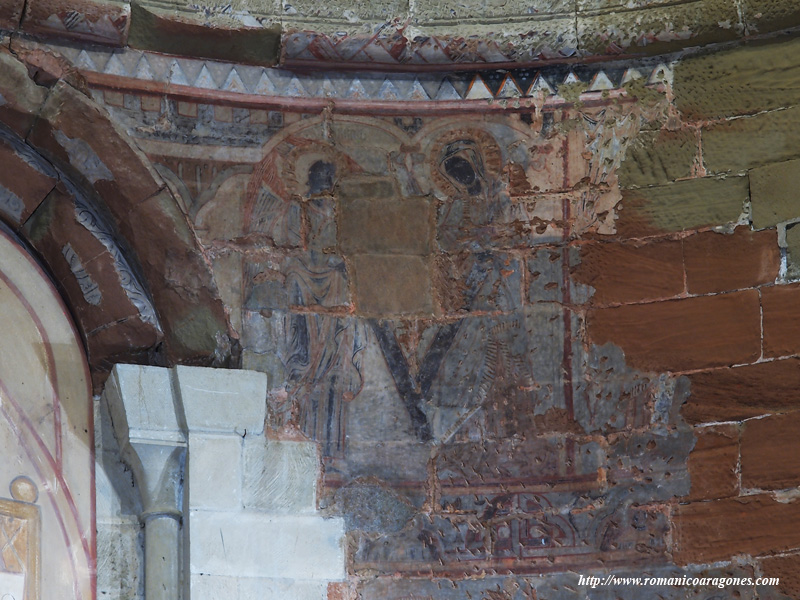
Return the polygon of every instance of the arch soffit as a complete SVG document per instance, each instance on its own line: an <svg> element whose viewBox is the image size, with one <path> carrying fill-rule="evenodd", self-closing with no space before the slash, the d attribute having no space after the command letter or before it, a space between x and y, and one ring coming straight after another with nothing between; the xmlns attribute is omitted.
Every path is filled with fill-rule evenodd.
<svg viewBox="0 0 800 600"><path fill-rule="evenodd" d="M229 334L227 319L208 266L194 234L179 205L146 157L91 99L78 90L67 74L44 72L38 56L19 59L3 47L0 51L0 156L8 166L0 177L2 196L0 215L43 259L63 293L81 331L96 382L117 362L180 363L205 364L214 360L220 340ZM35 83L32 77L52 84L46 87Z"/></svg>

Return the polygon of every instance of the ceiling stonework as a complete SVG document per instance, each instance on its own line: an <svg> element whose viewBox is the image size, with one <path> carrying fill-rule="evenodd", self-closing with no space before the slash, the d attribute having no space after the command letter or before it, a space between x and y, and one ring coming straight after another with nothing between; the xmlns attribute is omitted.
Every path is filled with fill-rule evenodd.
<svg viewBox="0 0 800 600"><path fill-rule="evenodd" d="M41 0L13 0L0 7L0 28L118 46L263 65L308 66L320 64L388 69L433 69L471 66L504 67L666 53L684 48L757 36L800 24L800 7L792 0L776 0L767 4L753 0L693 0L689 1L631 0L611 3L604 0L548 0L534 4L511 0L463 0L457 3L437 3L430 0L379 2L314 2L307 0L267 0L191 3L181 0L143 0L136 2Z"/></svg>

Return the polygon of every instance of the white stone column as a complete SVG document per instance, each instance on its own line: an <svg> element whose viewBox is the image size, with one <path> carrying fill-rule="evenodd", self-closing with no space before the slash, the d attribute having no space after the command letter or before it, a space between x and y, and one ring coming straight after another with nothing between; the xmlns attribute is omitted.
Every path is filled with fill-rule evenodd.
<svg viewBox="0 0 800 600"><path fill-rule="evenodd" d="M171 378L168 370L155 367L143 367L135 365L116 365L106 384L104 394L123 459L131 468L141 495L143 511L140 516L145 528L145 600L179 600L183 597L182 556L183 486L187 449L185 427L173 401Z"/></svg>
<svg viewBox="0 0 800 600"><path fill-rule="evenodd" d="M326 600L329 582L344 580L344 523L341 518L323 519L316 510L316 484L321 472L316 443L275 440L265 437L267 380L263 372L187 367L168 369L117 364L103 392L124 460L132 469L142 497L142 520L145 525L145 600L273 600Z"/></svg>

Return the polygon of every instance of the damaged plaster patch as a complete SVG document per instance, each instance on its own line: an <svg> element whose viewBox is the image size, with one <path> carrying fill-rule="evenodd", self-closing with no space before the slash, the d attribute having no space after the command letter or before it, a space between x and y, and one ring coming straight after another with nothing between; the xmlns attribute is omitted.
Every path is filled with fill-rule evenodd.
<svg viewBox="0 0 800 600"><path fill-rule="evenodd" d="M104 180L113 181L114 178L112 174L87 142L79 138L70 138L60 130L55 132L54 136L59 144L67 151L70 163L77 169L93 184L100 180Z"/></svg>
<svg viewBox="0 0 800 600"><path fill-rule="evenodd" d="M78 256L68 242L62 249L62 253L68 264L79 285L84 298L88 303L95 306L99 305L102 299L102 295L98 285L87 272L83 266Z"/></svg>
<svg viewBox="0 0 800 600"><path fill-rule="evenodd" d="M24 209L24 203L17 195L0 184L0 209L13 218L18 225L21 221L22 212Z"/></svg>

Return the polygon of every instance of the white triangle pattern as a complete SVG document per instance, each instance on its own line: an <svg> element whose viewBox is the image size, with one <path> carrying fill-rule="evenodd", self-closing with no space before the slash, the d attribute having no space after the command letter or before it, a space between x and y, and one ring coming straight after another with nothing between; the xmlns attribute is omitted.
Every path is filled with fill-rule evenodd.
<svg viewBox="0 0 800 600"><path fill-rule="evenodd" d="M122 62L116 54L112 54L103 71L106 74L116 75L126 77L128 74Z"/></svg>
<svg viewBox="0 0 800 600"><path fill-rule="evenodd" d="M217 85L212 76L206 65L204 64L194 83L194 87L204 89L217 89Z"/></svg>
<svg viewBox="0 0 800 600"><path fill-rule="evenodd" d="M135 78L149 81L153 81L155 78L154 74L147 59L144 54L139 61L136 68L135 74Z"/></svg>
<svg viewBox="0 0 800 600"><path fill-rule="evenodd" d="M222 87L223 90L240 93L247 93L246 87L242 81L236 69L232 69Z"/></svg>
<svg viewBox="0 0 800 600"><path fill-rule="evenodd" d="M614 85L608 77L603 71L599 71L594 77L588 91L593 92L598 91L609 90L614 89Z"/></svg>
<svg viewBox="0 0 800 600"><path fill-rule="evenodd" d="M73 55L72 62L78 69L149 81L166 81L171 84L211 90L223 90L238 93L272 96L335 98L394 100L398 101L425 100L453 101L463 99L447 76L443 76L434 97L428 93L418 79L398 85L404 81L388 75L377 89L373 85L367 90L358 76L345 77L335 82L326 74L321 83L317 80L311 87L305 85L302 77L276 69L262 69L258 81L251 90L253 77L248 77L249 85L245 84L235 66L221 69L219 63L181 59L192 76L197 75L191 83L179 60L173 59L165 73L162 67L155 71L146 53L140 53L138 61L126 51L98 52L88 53L85 49ZM468 100L502 98L516 98L543 93L548 96L557 94L557 90L539 73L527 90L522 90L512 73L508 73L497 93L493 94L480 74L475 75L464 98ZM629 67L623 73L619 87L637 79L646 79L647 86L672 82L672 64L661 63L647 73L640 67ZM604 71L598 70L590 77L588 92L611 90L617 87ZM570 69L562 84L580 83L581 79ZM225 81L219 85L211 71ZM276 79L280 83L281 93L275 86Z"/></svg>
<svg viewBox="0 0 800 600"><path fill-rule="evenodd" d="M481 75L476 75L465 98L469 100L478 99L492 99L493 95L480 76Z"/></svg>
<svg viewBox="0 0 800 600"><path fill-rule="evenodd" d="M184 73L177 61L178 60L173 60L169 70L169 83L175 85L180 85L189 86L189 82L188 82Z"/></svg>

